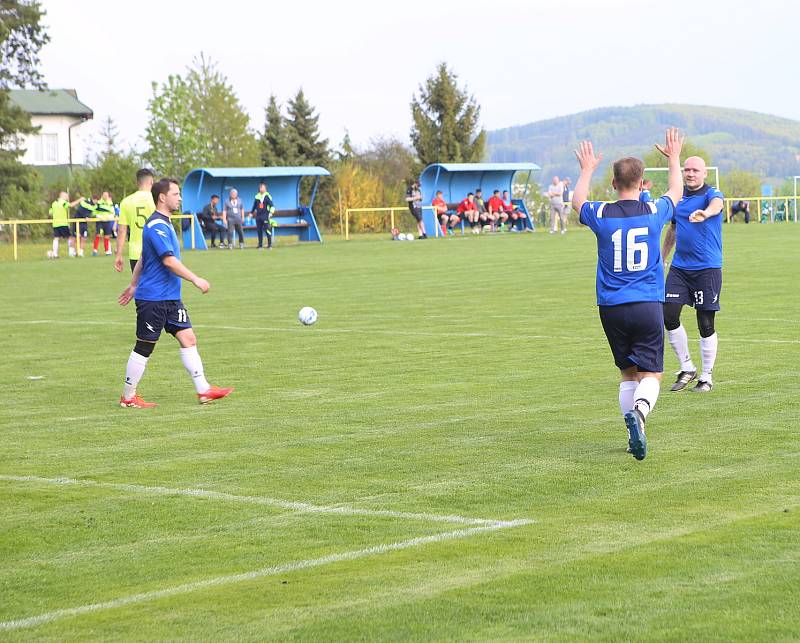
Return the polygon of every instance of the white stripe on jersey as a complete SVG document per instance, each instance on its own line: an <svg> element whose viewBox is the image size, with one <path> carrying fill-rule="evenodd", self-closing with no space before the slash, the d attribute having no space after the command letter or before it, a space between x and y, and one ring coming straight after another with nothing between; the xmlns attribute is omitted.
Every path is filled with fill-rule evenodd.
<svg viewBox="0 0 800 643"><path fill-rule="evenodd" d="M597 212L596 215L597 218L602 218L603 214L602 213L604 208L606 204L604 203L602 203L599 207Z"/></svg>
<svg viewBox="0 0 800 643"><path fill-rule="evenodd" d="M161 219L154 219L145 225L149 228L153 227L153 226L158 224L161 223L165 225L169 225L167 222Z"/></svg>
<svg viewBox="0 0 800 643"><path fill-rule="evenodd" d="M651 201L647 203L652 213L653 214L657 214L657 207L655 203L656 202Z"/></svg>

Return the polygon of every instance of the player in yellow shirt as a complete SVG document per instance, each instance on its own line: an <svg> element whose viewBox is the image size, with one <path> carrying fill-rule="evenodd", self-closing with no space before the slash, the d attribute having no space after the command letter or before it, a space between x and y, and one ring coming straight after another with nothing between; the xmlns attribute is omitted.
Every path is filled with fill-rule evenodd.
<svg viewBox="0 0 800 643"><path fill-rule="evenodd" d="M81 200L79 199L71 203L68 200L68 192L61 191L57 199L52 202L49 212L52 218L53 235L52 250L48 255L52 258L58 258L59 238L66 238L68 242L69 256L76 256L74 245L74 236L71 231L68 223L69 215L69 208L77 204Z"/></svg>
<svg viewBox="0 0 800 643"><path fill-rule="evenodd" d="M117 247L114 267L118 272L122 272L123 262L123 251L129 231L130 235L128 255L132 272L142 252L142 233L145 222L155 211L155 206L151 192L154 181L154 174L152 170L144 168L137 171L136 175L138 190L121 201L117 238Z"/></svg>

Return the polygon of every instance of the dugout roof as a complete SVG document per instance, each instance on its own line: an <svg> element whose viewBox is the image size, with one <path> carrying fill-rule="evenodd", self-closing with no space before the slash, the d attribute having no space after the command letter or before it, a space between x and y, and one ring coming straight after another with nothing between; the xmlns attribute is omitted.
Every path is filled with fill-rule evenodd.
<svg viewBox="0 0 800 643"><path fill-rule="evenodd" d="M189 172L183 182L183 210L198 213L209 202L212 194L217 194L224 201L232 188L236 188L248 209L261 181L265 182L277 210L297 209L303 205L311 207L316 191L315 185L308 204L300 204L300 182L305 177L316 177L316 181L325 176L330 176L329 170L316 166L306 167L262 167L240 168L198 168Z"/></svg>
<svg viewBox="0 0 800 643"><path fill-rule="evenodd" d="M470 192L479 188L483 190L485 200L495 189L511 191L514 175L519 172L526 173L526 186L529 182L532 173L541 169L538 165L531 163L436 163L426 167L421 174L419 180L424 204L429 204L438 189L442 191L445 202L452 203L460 201Z"/></svg>

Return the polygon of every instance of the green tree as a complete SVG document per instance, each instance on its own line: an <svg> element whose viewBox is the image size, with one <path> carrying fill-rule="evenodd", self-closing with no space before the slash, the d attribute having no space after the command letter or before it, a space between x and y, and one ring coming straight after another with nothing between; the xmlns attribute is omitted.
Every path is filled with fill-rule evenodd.
<svg viewBox="0 0 800 643"><path fill-rule="evenodd" d="M289 139L295 151L294 163L298 165L316 165L325 166L330 161L330 153L327 139L322 139L319 130L319 115L315 114L314 109L306 98L301 87L288 104L288 117L286 123Z"/></svg>
<svg viewBox="0 0 800 643"><path fill-rule="evenodd" d="M124 152L119 149L116 139L118 135L118 130L113 120L110 116L102 123L100 135L102 140L101 150L89 167L76 173L72 187L83 195L98 195L105 191L109 191L113 199L118 202L136 189L135 175L140 166L139 159L133 151Z"/></svg>
<svg viewBox="0 0 800 643"><path fill-rule="evenodd" d="M207 165L208 158L203 155L205 151L202 141L202 131L192 109L192 97L188 83L178 75L169 75L165 84L152 83L153 95L148 104L150 115L145 134L145 138L149 146L144 157L159 173L181 179L193 167Z"/></svg>
<svg viewBox="0 0 800 643"><path fill-rule="evenodd" d="M411 140L420 162L423 166L435 162L480 162L485 154L486 135L484 130L479 128L480 108L474 97L458 87L456 74L450 71L445 63L441 63L434 74L419 89L419 96L412 96L411 108L413 123L411 131Z"/></svg>
<svg viewBox="0 0 800 643"><path fill-rule="evenodd" d="M42 205L38 196L41 186L41 177L36 171L20 163L18 159L25 151L20 145L20 135L35 133L39 129L32 126L29 115L21 109L11 103L9 92L10 88L30 86L44 90L45 84L38 69L40 48L50 40L41 23L44 14L38 2L28 2L20 0L1 0L0 5L0 210L4 216L27 216L40 211Z"/></svg>
<svg viewBox="0 0 800 643"><path fill-rule="evenodd" d="M761 194L761 185L763 181L761 177L753 172L738 169L734 169L724 174L721 174L720 179L721 184L720 189L727 198L757 196Z"/></svg>
<svg viewBox="0 0 800 643"><path fill-rule="evenodd" d="M276 98L274 94L270 96L268 105L265 110L265 126L260 138L260 153L262 165L266 167L277 166L288 166L293 164L296 156L286 124L286 120L282 114Z"/></svg>
<svg viewBox="0 0 800 643"><path fill-rule="evenodd" d="M192 168L202 166L241 166L256 165L259 160L258 142L249 128L249 118L228 81L202 53L188 69L185 76L170 75L165 83L153 85L153 95L148 105L150 116L145 135L149 148L144 157L160 172L180 179Z"/></svg>

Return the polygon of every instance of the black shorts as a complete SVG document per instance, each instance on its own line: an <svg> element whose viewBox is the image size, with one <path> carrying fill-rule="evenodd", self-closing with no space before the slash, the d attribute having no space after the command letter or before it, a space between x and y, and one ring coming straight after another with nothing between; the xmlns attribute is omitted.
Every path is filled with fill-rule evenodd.
<svg viewBox="0 0 800 643"><path fill-rule="evenodd" d="M636 302L612 306L599 306L599 313L602 325L606 335L617 367L622 370L636 365L638 372L648 372L659 373L663 372L664 337L663 316L663 305L659 302Z"/></svg>
<svg viewBox="0 0 800 643"><path fill-rule="evenodd" d="M418 222L422 222L422 209L419 207L411 207L410 205L409 209L412 215Z"/></svg>
<svg viewBox="0 0 800 643"><path fill-rule="evenodd" d="M136 300L137 320L137 339L145 341L154 342L158 340L163 329L174 336L179 331L192 327L187 311L181 300L155 301Z"/></svg>
<svg viewBox="0 0 800 643"><path fill-rule="evenodd" d="M62 226L57 226L53 228L53 238L69 238L71 235L72 237L70 229L68 225Z"/></svg>
<svg viewBox="0 0 800 643"><path fill-rule="evenodd" d="M73 224L77 229L76 231L79 236L84 237L88 237L88 222L83 221ZM80 219L86 219L86 217L82 215L76 213L73 218Z"/></svg>
<svg viewBox="0 0 800 643"><path fill-rule="evenodd" d="M669 271L666 282L665 291L665 300L666 304L675 303L689 305L699 310L720 311L720 299L722 284L722 270L718 268L710 268L698 270L686 270L672 266Z"/></svg>
<svg viewBox="0 0 800 643"><path fill-rule="evenodd" d="M113 227L113 221L97 221L95 224L95 234L98 235L102 232L106 237L110 237L112 235Z"/></svg>

